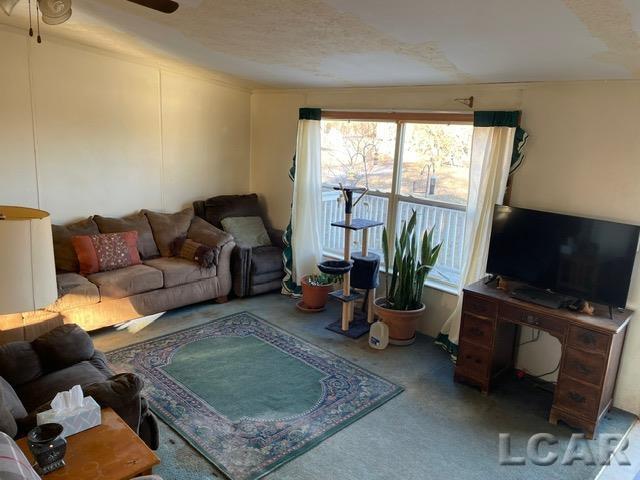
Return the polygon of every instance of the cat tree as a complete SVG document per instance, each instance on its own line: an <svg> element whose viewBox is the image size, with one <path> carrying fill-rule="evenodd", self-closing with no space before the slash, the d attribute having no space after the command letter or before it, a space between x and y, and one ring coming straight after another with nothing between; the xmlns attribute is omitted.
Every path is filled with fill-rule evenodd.
<svg viewBox="0 0 640 480"><path fill-rule="evenodd" d="M318 268L324 273L335 275L342 275L342 289L334 291L329 295L342 303L342 315L340 325L340 329L332 328L333 323L326 328L356 338L362 335L368 331L368 325L373 322L373 304L380 260L379 256L368 252L368 229L384 224L374 220L352 218L354 208L362 199L369 189L347 186L333 187L342 193L345 204L345 217L343 221L335 222L330 225L344 229L344 251L343 260L332 260L319 263ZM365 290L366 320L361 320L362 324L356 329L350 328L354 319L354 302L364 296L352 288L353 287ZM361 252L358 256L351 253L352 233L362 230L362 241ZM360 193L359 197L354 201L353 193Z"/></svg>

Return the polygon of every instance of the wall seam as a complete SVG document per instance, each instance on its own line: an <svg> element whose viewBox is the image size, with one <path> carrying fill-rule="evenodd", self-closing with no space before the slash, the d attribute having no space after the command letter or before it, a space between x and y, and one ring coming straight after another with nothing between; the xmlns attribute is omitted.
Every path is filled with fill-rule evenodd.
<svg viewBox="0 0 640 480"><path fill-rule="evenodd" d="M162 69L158 68L159 99L159 111L160 133L160 145L161 149L160 156L160 186L161 184L160 192L161 210L166 212L165 183L165 152L164 129L163 93L162 74Z"/></svg>
<svg viewBox="0 0 640 480"><path fill-rule="evenodd" d="M41 209L41 204L40 179L38 162L39 154L37 136L37 124L35 112L36 109L35 104L33 88L32 47L32 42L29 37L26 37L27 49L28 86L30 107L32 130L33 156L34 162L35 183L36 193L36 200L37 208Z"/></svg>

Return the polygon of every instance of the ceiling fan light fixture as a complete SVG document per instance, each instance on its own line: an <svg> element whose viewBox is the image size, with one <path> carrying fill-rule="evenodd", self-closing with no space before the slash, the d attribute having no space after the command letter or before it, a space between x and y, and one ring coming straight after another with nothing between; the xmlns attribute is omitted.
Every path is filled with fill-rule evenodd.
<svg viewBox="0 0 640 480"><path fill-rule="evenodd" d="M18 2L20 0L0 0L0 7L8 17L12 13L13 9Z"/></svg>
<svg viewBox="0 0 640 480"><path fill-rule="evenodd" d="M71 0L38 0L43 22L50 25L57 25L63 23L69 19L72 15Z"/></svg>

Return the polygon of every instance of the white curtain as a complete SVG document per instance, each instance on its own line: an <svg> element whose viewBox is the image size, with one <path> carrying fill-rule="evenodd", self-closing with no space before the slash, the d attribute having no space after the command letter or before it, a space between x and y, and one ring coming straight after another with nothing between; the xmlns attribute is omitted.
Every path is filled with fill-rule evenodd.
<svg viewBox="0 0 640 480"><path fill-rule="evenodd" d="M494 205L502 203L508 179L516 129L509 127L475 127L473 134L469 183L469 194L465 230L465 256L461 278L461 285L456 308L443 327L438 339L452 354L456 354L459 336L462 302L462 287L479 280L485 275Z"/></svg>
<svg viewBox="0 0 640 480"><path fill-rule="evenodd" d="M322 261L322 252L320 223L322 218L322 187L321 164L321 120L300 119L298 125L295 172L292 207L291 226L292 267L291 272L292 280L298 286L303 276L317 272L317 264Z"/></svg>

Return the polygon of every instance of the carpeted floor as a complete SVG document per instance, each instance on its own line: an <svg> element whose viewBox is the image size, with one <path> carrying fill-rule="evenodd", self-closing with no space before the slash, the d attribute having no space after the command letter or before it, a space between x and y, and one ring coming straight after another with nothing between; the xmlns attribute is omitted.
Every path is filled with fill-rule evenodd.
<svg viewBox="0 0 640 480"><path fill-rule="evenodd" d="M512 454L524 454L527 438L534 433L547 432L560 437L560 446L555 450L561 453L573 430L564 425L554 426L546 422L552 394L529 384L512 380L497 386L490 396L484 397L474 388L453 383L453 367L446 354L434 345L431 338L419 336L415 344L408 347L391 347L381 352L367 347L366 337L354 341L326 330L324 326L340 314L335 304L320 314L306 314L296 311L294 301L275 294L248 299L235 300L223 305L199 305L171 312L136 334L109 329L93 334L97 347L107 351L200 324L237 312L249 311L321 347L329 350L405 388L405 392L266 477L270 479L318 480L339 478L345 480L409 479L422 480L546 479L593 480L600 469L577 462L572 466L556 465L545 467L531 465L512 467L498 465L498 433L512 433ZM162 463L155 471L167 480L205 480L219 475L211 465L166 426L162 426L160 456ZM627 430L635 418L614 409L606 418L601 431L622 432Z"/></svg>

